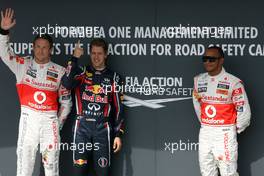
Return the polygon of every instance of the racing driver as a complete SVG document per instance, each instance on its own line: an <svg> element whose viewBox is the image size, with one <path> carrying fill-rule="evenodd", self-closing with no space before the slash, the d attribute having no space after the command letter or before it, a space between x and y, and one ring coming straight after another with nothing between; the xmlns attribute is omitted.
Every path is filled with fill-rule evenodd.
<svg viewBox="0 0 264 176"><path fill-rule="evenodd" d="M71 107L71 99L70 92L61 86L60 81L65 71L64 68L50 61L53 44L52 39L49 35L38 36L34 39L33 44L34 57L20 57L15 55L9 45L9 31L16 23L14 19L14 11L9 8L1 12L0 46L0 55L1 59L15 75L16 79L16 84L21 106L21 114L19 126L19 132L17 148L17 176L31 176L33 171L38 145L39 144L46 176L58 176L59 174L58 166L59 158L59 145L60 140L59 131L59 127L66 118L70 111ZM58 100L60 104L59 107Z"/></svg>
<svg viewBox="0 0 264 176"><path fill-rule="evenodd" d="M92 171L86 168L94 168L97 176L110 176L109 170L111 163L112 146L115 154L121 149L121 137L124 132L124 122L122 114L122 106L121 102L122 96L121 86L122 81L119 74L110 70L106 65L108 46L106 42L102 39L94 39L90 44L90 50L91 66L78 66L78 60L83 53L83 50L80 46L79 41L75 49L73 57L69 61L66 73L62 79L62 84L68 89L75 89L76 109L77 113L73 140L77 147L73 154L73 158L75 174L82 176L87 175L87 171ZM86 150L84 151L77 148L82 145L86 146Z"/></svg>
<svg viewBox="0 0 264 176"><path fill-rule="evenodd" d="M199 163L202 176L218 176L218 168L222 176L238 176L237 169L238 146L237 141L237 133L243 132L250 123L251 113L249 103L242 81L236 77L226 72L222 65L224 61L224 54L221 48L216 46L212 46L207 49L202 59L204 67L207 73L200 74L194 78L193 102L196 113L201 124L199 139Z"/></svg>

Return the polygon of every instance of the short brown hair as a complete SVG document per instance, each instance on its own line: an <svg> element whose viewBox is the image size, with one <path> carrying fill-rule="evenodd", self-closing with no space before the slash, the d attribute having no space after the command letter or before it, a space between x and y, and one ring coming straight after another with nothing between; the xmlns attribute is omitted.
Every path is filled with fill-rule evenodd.
<svg viewBox="0 0 264 176"><path fill-rule="evenodd" d="M105 53L107 54L108 50L108 44L104 39L100 38L96 38L92 40L89 47L90 53L91 51L93 46L102 47Z"/></svg>
<svg viewBox="0 0 264 176"><path fill-rule="evenodd" d="M41 39L47 40L49 43L51 49L53 46L53 40L51 36L47 34L41 34L43 35L38 35L34 38L33 43L35 45L36 40Z"/></svg>

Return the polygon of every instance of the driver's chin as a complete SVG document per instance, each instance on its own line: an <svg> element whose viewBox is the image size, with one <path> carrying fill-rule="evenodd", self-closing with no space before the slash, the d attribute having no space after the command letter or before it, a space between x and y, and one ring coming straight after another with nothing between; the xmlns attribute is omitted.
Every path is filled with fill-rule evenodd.
<svg viewBox="0 0 264 176"><path fill-rule="evenodd" d="M212 67L205 67L205 70L208 72L210 72L214 70L214 68Z"/></svg>
<svg viewBox="0 0 264 176"><path fill-rule="evenodd" d="M93 64L96 66L100 66L102 64L99 62L94 61Z"/></svg>
<svg viewBox="0 0 264 176"><path fill-rule="evenodd" d="M44 57L37 57L35 58L39 61L43 61L44 59Z"/></svg>
<svg viewBox="0 0 264 176"><path fill-rule="evenodd" d="M37 61L43 63L41 62L45 62L49 60L49 58L44 56L36 56L36 59Z"/></svg>
<svg viewBox="0 0 264 176"><path fill-rule="evenodd" d="M100 68L100 64L94 64L95 69L96 68Z"/></svg>

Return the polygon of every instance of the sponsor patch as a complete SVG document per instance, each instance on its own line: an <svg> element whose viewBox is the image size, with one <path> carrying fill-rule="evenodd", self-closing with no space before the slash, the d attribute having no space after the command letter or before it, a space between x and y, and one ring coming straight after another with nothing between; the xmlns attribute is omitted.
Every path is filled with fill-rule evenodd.
<svg viewBox="0 0 264 176"><path fill-rule="evenodd" d="M207 91L207 87L199 87L198 89L198 93L205 92Z"/></svg>
<svg viewBox="0 0 264 176"><path fill-rule="evenodd" d="M227 98L220 96L215 97L217 96L210 96L202 95L202 99L212 101L218 101L223 102L228 101L228 98Z"/></svg>
<svg viewBox="0 0 264 176"><path fill-rule="evenodd" d="M92 85L92 81L90 80L85 79L85 81L84 79L85 84Z"/></svg>
<svg viewBox="0 0 264 176"><path fill-rule="evenodd" d="M242 92L242 88L237 88L239 89L235 89L232 94L232 96L234 96L241 95L243 91Z"/></svg>
<svg viewBox="0 0 264 176"><path fill-rule="evenodd" d="M48 77L47 75L46 80L50 81L57 82L57 79L53 77L49 76Z"/></svg>
<svg viewBox="0 0 264 176"><path fill-rule="evenodd" d="M94 94L90 96L88 95L84 92L83 91L82 98L82 99L90 102L104 103L108 103L108 97L107 96L103 96L103 97L99 95L94 95Z"/></svg>
<svg viewBox="0 0 264 176"><path fill-rule="evenodd" d="M230 82L226 81L219 81L220 84L223 84L230 85Z"/></svg>
<svg viewBox="0 0 264 176"><path fill-rule="evenodd" d="M54 65L52 67L48 68L48 72L49 71L53 72L58 73L58 71Z"/></svg>
<svg viewBox="0 0 264 176"><path fill-rule="evenodd" d="M198 87L203 87L208 85L208 83L206 82L204 83L198 83Z"/></svg>
<svg viewBox="0 0 264 176"><path fill-rule="evenodd" d="M228 95L228 90L218 89L217 88L216 93L219 94Z"/></svg>
<svg viewBox="0 0 264 176"><path fill-rule="evenodd" d="M47 75L54 78L58 78L58 74L54 72L52 72L48 70L47 73Z"/></svg>
<svg viewBox="0 0 264 176"><path fill-rule="evenodd" d="M48 153L47 148L42 154L42 161L44 164L48 164Z"/></svg>
<svg viewBox="0 0 264 176"><path fill-rule="evenodd" d="M237 106L236 108L237 112L243 112L243 106Z"/></svg>
<svg viewBox="0 0 264 176"><path fill-rule="evenodd" d="M244 100L244 96L242 95L237 95L239 96L234 96L233 99L233 101L237 102L238 101Z"/></svg>
<svg viewBox="0 0 264 176"><path fill-rule="evenodd" d="M104 157L100 157L98 160L98 165L102 168L104 168L108 166L108 160Z"/></svg>
<svg viewBox="0 0 264 176"><path fill-rule="evenodd" d="M243 106L245 103L245 101L239 101L241 102L236 102L235 105L238 106Z"/></svg>
<svg viewBox="0 0 264 176"><path fill-rule="evenodd" d="M16 56L16 62L20 64L24 64L25 63L25 59L22 57L20 57Z"/></svg>
<svg viewBox="0 0 264 176"><path fill-rule="evenodd" d="M64 88L60 91L61 96L62 95L66 95L70 94L70 91Z"/></svg>
<svg viewBox="0 0 264 176"><path fill-rule="evenodd" d="M14 56L10 56L10 60L13 60L15 58L17 63L22 64L24 64L24 58L22 57Z"/></svg>
<svg viewBox="0 0 264 176"><path fill-rule="evenodd" d="M93 85L91 86L85 86L85 91L88 91L93 93L94 94L105 94L106 92L103 87L102 87L99 85Z"/></svg>
<svg viewBox="0 0 264 176"><path fill-rule="evenodd" d="M78 160L74 160L74 164L81 165L79 166L86 164L87 164L87 160L79 159Z"/></svg>
<svg viewBox="0 0 264 176"><path fill-rule="evenodd" d="M63 97L62 95L62 100L69 100L71 97L71 95L64 95Z"/></svg>
<svg viewBox="0 0 264 176"><path fill-rule="evenodd" d="M32 68L29 68L26 73L28 75L34 78L36 78L36 70L30 69Z"/></svg>
<svg viewBox="0 0 264 176"><path fill-rule="evenodd" d="M90 72L86 71L86 76L88 77L92 77L94 75Z"/></svg>
<svg viewBox="0 0 264 176"><path fill-rule="evenodd" d="M104 78L103 83L106 84L110 84L110 79L108 78Z"/></svg>
<svg viewBox="0 0 264 176"><path fill-rule="evenodd" d="M219 84L218 83L217 88L223 89L227 89L228 90L230 86L225 84Z"/></svg>
<svg viewBox="0 0 264 176"><path fill-rule="evenodd" d="M122 101L124 101L124 96L122 94L120 97L121 102Z"/></svg>
<svg viewBox="0 0 264 176"><path fill-rule="evenodd" d="M201 100L201 96L199 95L195 89L193 91L193 95L199 102Z"/></svg>

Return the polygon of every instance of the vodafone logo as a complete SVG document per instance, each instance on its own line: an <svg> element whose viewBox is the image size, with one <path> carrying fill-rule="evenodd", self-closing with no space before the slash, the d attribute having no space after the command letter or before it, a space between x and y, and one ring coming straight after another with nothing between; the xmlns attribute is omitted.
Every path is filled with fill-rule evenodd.
<svg viewBox="0 0 264 176"><path fill-rule="evenodd" d="M242 93L241 89L237 89L233 92L236 94L241 94Z"/></svg>
<svg viewBox="0 0 264 176"><path fill-rule="evenodd" d="M205 108L205 112L208 117L210 118L214 118L216 115L216 110L214 106L212 105L207 105Z"/></svg>
<svg viewBox="0 0 264 176"><path fill-rule="evenodd" d="M41 91L38 91L34 93L34 100L39 104L43 104L46 100L46 94L45 93Z"/></svg>

